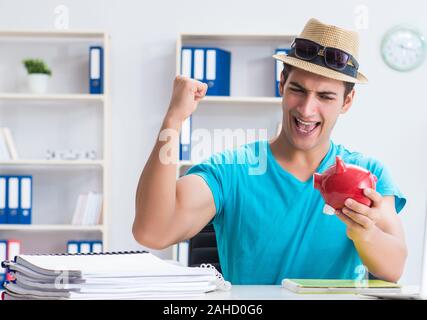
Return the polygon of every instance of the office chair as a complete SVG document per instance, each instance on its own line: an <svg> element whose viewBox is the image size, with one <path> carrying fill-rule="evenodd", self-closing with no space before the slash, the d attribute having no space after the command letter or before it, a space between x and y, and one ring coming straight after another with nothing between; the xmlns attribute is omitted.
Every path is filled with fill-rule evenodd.
<svg viewBox="0 0 427 320"><path fill-rule="evenodd" d="M220 272L221 272L217 247L215 232L213 225L209 224L202 229L198 234L189 240L189 261L188 265L191 267L195 266L199 266L203 263L208 263L212 265Z"/></svg>

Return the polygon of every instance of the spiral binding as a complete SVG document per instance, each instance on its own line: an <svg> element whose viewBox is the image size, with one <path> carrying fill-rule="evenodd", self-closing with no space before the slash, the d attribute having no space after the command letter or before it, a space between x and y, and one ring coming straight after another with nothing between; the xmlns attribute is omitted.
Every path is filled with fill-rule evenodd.
<svg viewBox="0 0 427 320"><path fill-rule="evenodd" d="M102 252L98 252L78 253L64 253L44 254L30 254L33 256L67 256L96 255L113 255L132 254L141 254L148 253L150 252L143 250L139 250L141 251L116 251Z"/></svg>
<svg viewBox="0 0 427 320"><path fill-rule="evenodd" d="M202 268L205 268L214 270L215 271L216 283L218 289L224 291L229 291L231 288L231 283L223 278L223 275L211 264L207 264L203 263L199 266Z"/></svg>

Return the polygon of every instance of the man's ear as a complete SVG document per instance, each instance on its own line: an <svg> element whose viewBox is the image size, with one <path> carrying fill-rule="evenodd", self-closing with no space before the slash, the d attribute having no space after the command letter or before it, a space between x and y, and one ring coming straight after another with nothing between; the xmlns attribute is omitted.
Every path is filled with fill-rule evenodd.
<svg viewBox="0 0 427 320"><path fill-rule="evenodd" d="M279 85L279 92L281 97L283 97L284 88L285 78L284 80L283 70L280 75L280 81L278 85Z"/></svg>
<svg viewBox="0 0 427 320"><path fill-rule="evenodd" d="M345 113L349 110L352 105L355 93L355 89L352 89L349 94L345 97L343 107L342 105L341 112L339 113L343 114Z"/></svg>

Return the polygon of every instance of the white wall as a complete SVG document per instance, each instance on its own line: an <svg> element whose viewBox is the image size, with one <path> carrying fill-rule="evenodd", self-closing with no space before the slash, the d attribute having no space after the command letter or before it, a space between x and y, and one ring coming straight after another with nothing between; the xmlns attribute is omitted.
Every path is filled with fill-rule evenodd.
<svg viewBox="0 0 427 320"><path fill-rule="evenodd" d="M316 17L326 22L352 28L355 20L355 8L365 2L332 0L314 1L265 0L260 2L218 0L202 2L193 0L169 1L86 1L82 0L64 1L0 0L0 29L54 29L54 8L62 4L69 8L71 29L104 29L112 34L111 77L113 117L113 197L111 202L113 211L111 237L112 249L134 249L139 247L132 238L131 225L133 220L135 189L140 172L148 157L170 97L171 86L175 71L175 41L179 32L285 33L299 33L308 17ZM380 40L385 31L396 24L411 23L427 35L426 4L418 0L408 0L391 6L389 1L369 1L369 30L361 30L361 68L370 80L370 85L358 87L357 98L353 109L338 122L334 137L335 141L380 159L388 166L394 178L408 198L407 206L401 215L406 232L409 250L409 257L403 283L416 283L419 277L422 231L425 213L426 193L426 174L423 166L427 155L425 122L427 118L427 107L424 101L427 63L417 70L409 73L397 73L387 68L381 60L379 49ZM158 252L164 257L170 256L170 251Z"/></svg>

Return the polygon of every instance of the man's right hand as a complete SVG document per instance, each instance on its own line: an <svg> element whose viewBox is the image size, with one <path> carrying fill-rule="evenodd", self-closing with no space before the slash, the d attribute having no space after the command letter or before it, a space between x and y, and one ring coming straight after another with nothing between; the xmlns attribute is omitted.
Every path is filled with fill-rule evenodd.
<svg viewBox="0 0 427 320"><path fill-rule="evenodd" d="M203 99L206 94L208 88L207 84L201 82L187 77L181 76L177 76L174 81L173 87L173 91L170 104L167 114L168 117L171 117L175 120L182 122L187 118L195 111L200 100Z"/></svg>

